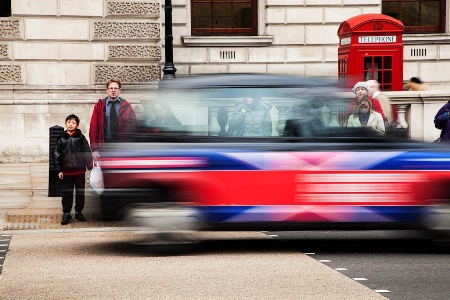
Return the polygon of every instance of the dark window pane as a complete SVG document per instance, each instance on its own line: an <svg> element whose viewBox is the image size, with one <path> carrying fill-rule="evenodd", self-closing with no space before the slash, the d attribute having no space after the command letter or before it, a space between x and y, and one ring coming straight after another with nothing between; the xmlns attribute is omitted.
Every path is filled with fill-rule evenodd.
<svg viewBox="0 0 450 300"><path fill-rule="evenodd" d="M194 3L193 6L193 13L194 27L199 28L211 28L212 26L212 5L209 3Z"/></svg>
<svg viewBox="0 0 450 300"><path fill-rule="evenodd" d="M383 14L390 16L396 19L400 20L400 3L398 2L384 2L382 8Z"/></svg>
<svg viewBox="0 0 450 300"><path fill-rule="evenodd" d="M402 7L401 13L402 11L401 20L405 26L420 26L419 19L420 21L419 14L419 3L417 2L403 2L401 7Z"/></svg>
<svg viewBox="0 0 450 300"><path fill-rule="evenodd" d="M235 23L235 28L251 28L252 20L251 21L252 16L251 9L251 4L249 3L238 3L234 5L235 9L234 11Z"/></svg>
<svg viewBox="0 0 450 300"><path fill-rule="evenodd" d="M233 28L232 23L233 25L232 18L232 7L231 3L220 3L215 5L214 16L214 28Z"/></svg>
<svg viewBox="0 0 450 300"><path fill-rule="evenodd" d="M0 17L7 17L11 16L11 0L0 0Z"/></svg>
<svg viewBox="0 0 450 300"><path fill-rule="evenodd" d="M421 17L421 26L439 26L439 1L422 1L421 8L420 19Z"/></svg>
<svg viewBox="0 0 450 300"><path fill-rule="evenodd" d="M257 0L191 0L191 12L192 18L191 22L193 35L257 35Z"/></svg>
<svg viewBox="0 0 450 300"><path fill-rule="evenodd" d="M397 1L391 0L382 0L382 13L393 17L401 21L405 27L405 33L427 33L444 32L444 22L446 7L446 0L401 0Z"/></svg>

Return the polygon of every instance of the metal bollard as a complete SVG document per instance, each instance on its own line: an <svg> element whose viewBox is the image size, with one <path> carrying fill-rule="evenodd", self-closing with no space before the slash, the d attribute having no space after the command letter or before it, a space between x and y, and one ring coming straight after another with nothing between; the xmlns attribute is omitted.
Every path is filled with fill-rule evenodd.
<svg viewBox="0 0 450 300"><path fill-rule="evenodd" d="M49 169L48 192L48 197L61 197L62 195L61 181L58 177L58 173L56 168L53 163L53 153L58 137L64 133L64 128L60 126L56 125L49 128Z"/></svg>

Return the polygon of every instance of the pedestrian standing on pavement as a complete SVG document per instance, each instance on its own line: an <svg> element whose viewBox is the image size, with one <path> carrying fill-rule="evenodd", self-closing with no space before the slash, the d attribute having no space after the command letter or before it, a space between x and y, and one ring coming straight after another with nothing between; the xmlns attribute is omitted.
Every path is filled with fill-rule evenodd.
<svg viewBox="0 0 450 300"><path fill-rule="evenodd" d="M98 100L94 107L90 123L89 136L94 158L98 158L99 152L104 148L107 143L121 142L126 140L126 134L129 133L135 132L137 123L135 111L134 110L129 102L119 96L121 92L121 83L119 79L112 79L106 83L106 87L107 97Z"/></svg>
<svg viewBox="0 0 450 300"><path fill-rule="evenodd" d="M92 170L92 151L86 138L78 128L80 121L76 115L71 114L67 116L65 121L66 131L57 140L53 155L54 165L58 172L59 179L63 180L62 206L63 214L61 222L62 226L68 224L72 218L70 213L73 205L74 187L75 189L75 218L80 221L87 221L82 212L85 204L85 185L86 181L85 177L86 169Z"/></svg>
<svg viewBox="0 0 450 300"><path fill-rule="evenodd" d="M380 91L380 85L378 81L376 80L369 80L365 82L368 84L370 90L369 91L369 96L373 99L374 99L378 100L380 104L385 115L385 120L389 125L393 125L394 122L395 124L397 114L396 109L396 107L390 103L390 98L386 95Z"/></svg>
<svg viewBox="0 0 450 300"><path fill-rule="evenodd" d="M110 143L115 143L127 141L127 134L136 132L137 124L136 114L133 108L129 102L119 96L121 92L121 83L119 79L113 78L106 83L106 89L107 97L98 100L94 107L90 123L89 135L92 151L92 155L94 159L98 159L100 152ZM100 197L100 202L103 212L103 220L108 221L113 219L111 216L107 215L106 210L109 205L106 197L103 193ZM108 184L105 180L105 187Z"/></svg>
<svg viewBox="0 0 450 300"><path fill-rule="evenodd" d="M352 91L356 96L352 102L350 102L348 109L348 114L349 116L354 113L355 107L359 105L358 101L361 97L362 96L366 95L368 96L370 101L371 101L371 108L382 115L383 120L385 119L385 115L383 111L382 107L380 103L377 99L373 99L369 95L370 90L369 85L365 82L357 82L354 86L352 90Z"/></svg>
<svg viewBox="0 0 450 300"><path fill-rule="evenodd" d="M364 127L371 128L375 134L381 136L385 135L385 127L383 119L380 113L377 112L372 109L372 102L370 100L368 95L364 95L359 98L358 103L354 110L353 114L350 115L347 122L347 127Z"/></svg>
<svg viewBox="0 0 450 300"><path fill-rule="evenodd" d="M448 102L442 106L435 116L434 121L435 126L436 128L441 130L440 138L435 141L436 142L446 142L446 143L450 142L450 121L449 123L450 117L450 101Z"/></svg>

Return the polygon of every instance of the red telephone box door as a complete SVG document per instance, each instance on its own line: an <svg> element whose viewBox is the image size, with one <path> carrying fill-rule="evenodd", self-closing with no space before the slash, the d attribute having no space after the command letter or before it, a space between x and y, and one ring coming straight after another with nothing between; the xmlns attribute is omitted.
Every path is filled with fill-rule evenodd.
<svg viewBox="0 0 450 300"><path fill-rule="evenodd" d="M393 76L392 75L392 63L394 59L394 55L372 56L369 55L364 57L364 80L369 80L373 79L377 80L380 84L380 89L384 91L391 91L392 89Z"/></svg>

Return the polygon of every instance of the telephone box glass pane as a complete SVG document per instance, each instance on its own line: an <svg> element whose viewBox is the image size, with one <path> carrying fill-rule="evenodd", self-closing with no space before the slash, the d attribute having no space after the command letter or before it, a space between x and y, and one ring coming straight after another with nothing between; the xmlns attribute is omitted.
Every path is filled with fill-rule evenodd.
<svg viewBox="0 0 450 300"><path fill-rule="evenodd" d="M392 84L392 71L383 71L382 74L383 74L382 79L382 83L384 84L385 88L385 90L391 90L392 88L391 86L391 89L387 89L390 84Z"/></svg>
<svg viewBox="0 0 450 300"><path fill-rule="evenodd" d="M392 91L392 84L387 84L383 85L380 85L380 90L383 91Z"/></svg>
<svg viewBox="0 0 450 300"><path fill-rule="evenodd" d="M364 80L371 80L373 79L378 80L377 76L377 72L374 72L374 60L373 62L374 57L364 57Z"/></svg>
<svg viewBox="0 0 450 300"><path fill-rule="evenodd" d="M392 69L392 56L387 56L385 57L384 58L383 69Z"/></svg>

